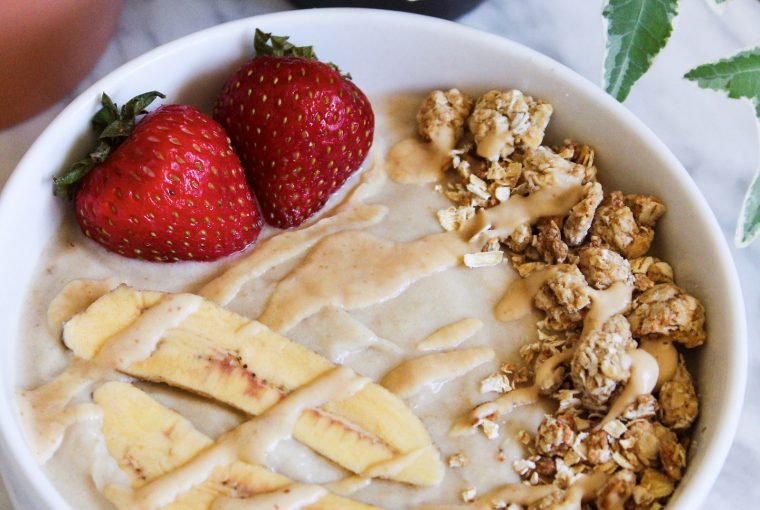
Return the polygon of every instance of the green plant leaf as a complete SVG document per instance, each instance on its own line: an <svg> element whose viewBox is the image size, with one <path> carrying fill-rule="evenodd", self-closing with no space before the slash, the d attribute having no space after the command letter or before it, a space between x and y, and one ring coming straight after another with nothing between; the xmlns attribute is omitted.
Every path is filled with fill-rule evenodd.
<svg viewBox="0 0 760 510"><path fill-rule="evenodd" d="M737 225L736 238L736 244L740 247L746 247L756 238L760 235L760 170L758 170L745 196ZM760 124L758 128L760 131Z"/></svg>
<svg viewBox="0 0 760 510"><path fill-rule="evenodd" d="M685 74L684 78L695 82L701 87L724 92L732 99L746 98L754 105L756 118L760 119L760 47L756 47L719 61L698 66Z"/></svg>
<svg viewBox="0 0 760 510"><path fill-rule="evenodd" d="M609 0L602 13L607 21L607 52L604 65L604 89L619 101L624 101L630 92L632 86L650 67L655 57L666 44L673 30L673 23L678 11L678 0Z"/></svg>
<svg viewBox="0 0 760 510"><path fill-rule="evenodd" d="M731 99L747 99L754 107L755 115L758 122L758 130L760 134L760 47L755 47L741 52L731 57L699 66L686 73L685 78L695 82L701 87L726 93ZM760 170L759 168L744 199L737 226L736 237L736 245L741 246L746 246L760 235Z"/></svg>

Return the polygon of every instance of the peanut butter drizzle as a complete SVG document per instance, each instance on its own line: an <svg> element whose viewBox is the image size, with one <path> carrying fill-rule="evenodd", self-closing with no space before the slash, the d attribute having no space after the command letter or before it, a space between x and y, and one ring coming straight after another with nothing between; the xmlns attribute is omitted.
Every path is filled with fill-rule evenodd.
<svg viewBox="0 0 760 510"><path fill-rule="evenodd" d="M584 325L579 339L574 346L556 354L539 364L535 369L534 382L532 386L514 390L492 401L481 404L453 424L450 434L454 436L473 433L476 426L486 418L493 419L509 413L517 407L531 404L537 401L541 393L546 391L554 385L561 374L560 365L571 360L575 352L575 348L589 335L598 330L613 316L626 310L631 302L633 287L618 281L606 290L592 290L590 294L591 305L584 319Z"/></svg>
<svg viewBox="0 0 760 510"><path fill-rule="evenodd" d="M591 305L584 319L583 329L579 340L576 344L581 342L592 333L602 328L607 321L615 315L626 311L631 302L633 287L622 282L616 282L605 290L591 290L590 295Z"/></svg>
<svg viewBox="0 0 760 510"><path fill-rule="evenodd" d="M332 307L325 307L318 315L319 320L331 325L330 335L320 347L319 351L324 353L327 357L337 363L342 363L351 355L365 350L370 347L374 347L384 351L399 354L403 353L403 349L393 342L378 336L376 333L343 309Z"/></svg>
<svg viewBox="0 0 760 510"><path fill-rule="evenodd" d="M504 296L496 306L494 313L497 319L506 322L517 320L529 315L533 308L533 299L544 284L552 277L558 273L558 269L555 265L536 271L524 278L519 279L511 283Z"/></svg>
<svg viewBox="0 0 760 510"><path fill-rule="evenodd" d="M376 304L399 294L414 282L426 276L456 266L460 258L471 248L454 233L435 234L409 243L396 243L376 237L362 231L341 232L323 239L307 256L303 264L294 270L277 285L264 311L258 320L277 332L284 333L306 318L327 306L335 306L348 310Z"/></svg>
<svg viewBox="0 0 760 510"><path fill-rule="evenodd" d="M312 225L296 230L284 232L262 242L248 255L233 265L221 275L210 281L199 291L200 295L223 306L232 301L246 282L259 277L278 265L303 254L323 238L341 231L363 229L381 222L387 214L388 208L382 205L366 205L361 202L376 194L387 180L382 160L375 155L379 149L373 149L372 162L357 184L330 216L321 219Z"/></svg>
<svg viewBox="0 0 760 510"><path fill-rule="evenodd" d="M211 446L180 467L155 479L135 490L113 486L109 487L109 496L121 510L155 510L171 503L181 494L206 481L217 467L227 465L239 460L254 464L264 464L267 455L281 441L290 437L297 420L305 410L321 406L330 401L344 399L360 391L369 381L344 367L337 367L294 391L260 415L224 434Z"/></svg>
<svg viewBox="0 0 760 510"><path fill-rule="evenodd" d="M200 290L202 295L221 304L229 303L249 279L260 276L276 265L301 255L316 245L303 264L279 284L260 320L278 330L286 330L321 308L330 304L350 309L376 303L397 295L413 282L427 275L456 265L461 255L469 251L467 243L452 233L432 235L409 243L392 243L361 232L345 231L365 228L382 221L387 212L386 206L360 204L382 186L385 174L380 170L367 174L333 214L308 227L271 238L260 245L248 256ZM120 508L153 509L172 502L178 494L206 480L214 467L240 459L258 463L279 440L289 436L297 418L304 409L318 406L330 399L325 388L311 394L313 402L288 405L288 401L308 389L301 388L284 399L273 408L221 437L217 443L184 466L134 491L112 487ZM192 295L180 295L181 304L158 302L155 312L109 340L94 361L100 365L117 368L127 366L150 355L166 329L176 327L197 308ZM520 224L534 222L542 216L566 213L583 195L580 183L566 183L551 189L539 190L526 197L516 197L492 209L480 211L470 226L469 233L478 233L489 227L494 235L508 235ZM353 376L362 383L331 383L330 392L342 392L342 399L358 391L367 381ZM65 415L65 421L86 411L87 407L80 407ZM299 292L306 288L316 292L298 303ZM358 478L368 479L375 475L369 471ZM391 461L397 463L409 455ZM347 369L336 368L331 374Z"/></svg>
<svg viewBox="0 0 760 510"><path fill-rule="evenodd" d="M98 381L106 377L109 371L80 359L75 358L68 367L49 383L32 390L20 390L17 394L17 405L21 419L25 426L23 428L26 439L39 462L43 464L49 460L60 446L68 426L83 421L101 418L98 406L88 407L90 404L69 405L74 396L85 391Z"/></svg>
<svg viewBox="0 0 760 510"><path fill-rule="evenodd" d="M524 506L528 506L560 490L557 486L551 484L531 485L517 483L503 486L488 493L469 504L453 506L429 505L418 507L414 510L493 510L495 501ZM593 498L609 479L610 475L601 471L582 476L567 489L561 502L561 508L567 510L576 509L580 510L582 503Z"/></svg>
<svg viewBox="0 0 760 510"><path fill-rule="evenodd" d="M512 138L512 133L508 132L495 132L487 135L477 142L476 147L477 154L487 160L492 161L498 160L502 149Z"/></svg>
<svg viewBox="0 0 760 510"><path fill-rule="evenodd" d="M467 252L467 244L453 233L436 234L405 244L385 241L361 232L342 232L323 239L309 254L303 264L278 284L259 320L279 332L285 332L302 320L329 305L352 309L375 304L398 294L410 284L427 275L456 265L459 258ZM533 223L543 216L564 214L582 198L584 191L578 179L566 177L554 187L538 190L526 197L514 197L494 208L481 210L464 232L468 238L489 228L494 229L489 234L509 236L522 223Z"/></svg>
<svg viewBox="0 0 760 510"><path fill-rule="evenodd" d="M641 349L637 349L627 353L631 360L630 377L623 390L612 403L607 414L599 425L600 427L619 416L628 406L636 401L636 397L643 394L649 394L653 391L658 380L659 369L657 360L645 350Z"/></svg>
<svg viewBox="0 0 760 510"><path fill-rule="evenodd" d="M211 510L299 510L320 500L329 491L318 485L296 483L270 492L255 495L247 498L237 498L223 497L215 499L211 506Z"/></svg>
<svg viewBox="0 0 760 510"><path fill-rule="evenodd" d="M526 196L513 196L508 200L492 208L479 210L469 227L471 235L476 237L488 230L487 236L509 237L522 224L533 224L542 217L567 214L571 208L583 198L584 190L580 179L567 176L557 176L558 182L556 186L537 190ZM525 278L512 283L501 301L496 305L494 313L497 319L504 321L517 320L529 314L532 309L532 300L543 284L559 270L558 265L534 272Z"/></svg>
<svg viewBox="0 0 760 510"><path fill-rule="evenodd" d="M74 396L109 376L116 369L123 368L150 356L166 330L175 327L196 310L202 301L200 297L187 294L177 294L164 299L141 315L132 325L110 339L91 362L76 357L67 368L52 381L33 390L19 391L18 399L19 412L26 424L25 433L28 441L41 463L45 463L57 450L68 427L78 422L100 418L100 408L91 404L68 405ZM106 287L93 284L91 291L86 293L86 298L73 299L72 287L67 286L53 302L53 310L47 313L55 319L53 325L59 324L59 320L69 320L77 311L77 305L87 306L86 301L96 298L95 294ZM78 282L73 288L87 286L85 282Z"/></svg>
<svg viewBox="0 0 760 510"><path fill-rule="evenodd" d="M659 370L659 374L656 382L655 389L659 389L666 382L672 379L678 367L679 359L678 351L673 345L672 341L666 337L651 339L641 339L638 346L654 357L657 362Z"/></svg>
<svg viewBox="0 0 760 510"><path fill-rule="evenodd" d="M23 428L26 439L38 460L42 464L46 463L59 448L68 427L80 422L101 419L100 409L96 406L85 403L69 405L74 397L92 387L95 383L108 377L112 372L106 367L100 367L79 358L74 358L67 368L51 381L33 390L18 390L17 395L17 404L20 416L25 425ZM49 328L59 337L64 323L85 309L101 296L116 287L119 283L115 278L103 280L74 280L65 285L49 305L47 315Z"/></svg>
<svg viewBox="0 0 760 510"><path fill-rule="evenodd" d="M362 204L366 199L370 198L381 191L387 180L386 164L383 153L383 144L378 140L370 151L370 155L371 161L368 168L362 175L355 187L349 192L338 208L336 208L336 212L340 212L351 207L353 205Z"/></svg>
<svg viewBox="0 0 760 510"><path fill-rule="evenodd" d="M470 510L472 507L466 504L460 505L438 505L434 504L432 505L424 505L415 507L414 510Z"/></svg>
<svg viewBox="0 0 760 510"><path fill-rule="evenodd" d="M424 351L441 350L455 348L481 330L483 326L483 322L479 319L475 318L466 318L461 320L447 325L440 328L421 341L417 346L417 350Z"/></svg>
<svg viewBox="0 0 760 510"><path fill-rule="evenodd" d="M388 174L394 181L407 184L436 182L441 179L450 161L450 152L455 146L454 133L450 130L442 129L440 135L430 142L426 142L414 137L404 139L395 144L388 153L386 162Z"/></svg>
<svg viewBox="0 0 760 510"><path fill-rule="evenodd" d="M527 506L544 498L560 490L557 486L549 484L535 485L513 484L509 484L496 489L482 496L471 503L458 505L426 505L415 507L415 510L492 510L496 507L494 502L502 502L506 504L514 504L522 506ZM567 507L562 506L563 510Z"/></svg>
<svg viewBox="0 0 760 510"><path fill-rule="evenodd" d="M449 432L449 436L469 435L475 433L475 428L483 419L505 415L517 408L537 402L540 396L538 386L534 384L530 386L521 388L515 389L491 401L483 403L476 407L471 411L455 421Z"/></svg>
<svg viewBox="0 0 760 510"><path fill-rule="evenodd" d="M541 218L548 216L563 216L568 214L569 210L583 198L585 191L579 179L566 176L556 176L560 181L555 186L539 189L526 196L513 196L508 200L492 208L479 210L472 222L472 235L476 235L490 228L489 235L504 238L508 237L522 224L533 224Z"/></svg>
<svg viewBox="0 0 760 510"><path fill-rule="evenodd" d="M351 208L347 208L302 229L285 232L264 241L254 248L252 252L221 275L207 283L198 293L204 297L221 305L225 305L232 301L246 282L259 277L278 265L303 254L321 240L332 234L346 230L366 228L380 222L387 213L387 207L380 205L362 205Z"/></svg>
<svg viewBox="0 0 760 510"><path fill-rule="evenodd" d="M479 366L493 359L495 354L491 348L472 348L425 355L405 361L390 371L382 380L380 384L401 398L408 398L414 396L426 386L433 385L440 385L462 376Z"/></svg>
<svg viewBox="0 0 760 510"><path fill-rule="evenodd" d="M557 486L548 484L531 486L520 484L510 484L496 489L477 499L470 507L473 510L491 510L493 507L492 502L497 500L526 506L543 498L559 490Z"/></svg>
<svg viewBox="0 0 760 510"><path fill-rule="evenodd" d="M191 315L197 311L203 301L202 297L191 294L166 294L157 304L143 311L135 321L122 331L111 337L107 341L93 358L93 363L110 368L124 370L133 364L146 359L154 352L161 339L168 330L175 328Z"/></svg>
<svg viewBox="0 0 760 510"><path fill-rule="evenodd" d="M573 508L580 510L582 502L586 501L594 497L596 494L604 485L610 477L610 474L599 471L588 475L584 476L572 484L567 491L563 500L564 508L570 509Z"/></svg>

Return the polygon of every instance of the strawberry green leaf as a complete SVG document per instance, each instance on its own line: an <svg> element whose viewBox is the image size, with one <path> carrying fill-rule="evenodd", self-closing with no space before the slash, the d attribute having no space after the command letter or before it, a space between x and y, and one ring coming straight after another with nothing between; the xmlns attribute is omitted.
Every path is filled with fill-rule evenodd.
<svg viewBox="0 0 760 510"><path fill-rule="evenodd" d="M673 29L673 23L678 11L678 0L609 0L602 13L607 21L607 52L604 65L604 87L607 92L621 102L627 98L633 85L650 67L655 57L668 41Z"/></svg>
<svg viewBox="0 0 760 510"><path fill-rule="evenodd" d="M312 46L308 46L298 47L288 42L289 36L275 36L270 33L267 33L257 28L254 37L254 47L256 56L268 56L287 57L291 56L319 60ZM350 73L343 73L337 65L332 62L326 63L343 77L350 80L352 79Z"/></svg>
<svg viewBox="0 0 760 510"><path fill-rule="evenodd" d="M130 121L122 121L121 118L113 121L105 127L98 137L102 140L126 138L132 131L134 127L134 120Z"/></svg>
<svg viewBox="0 0 760 510"><path fill-rule="evenodd" d="M93 117L91 122L94 130L97 132L101 132L110 124L119 118L119 111L115 104L107 94L103 93L101 100L102 107Z"/></svg>
<svg viewBox="0 0 760 510"><path fill-rule="evenodd" d="M59 177L54 177L54 196L63 197L69 200L73 199L77 183L94 168L95 164L94 160L88 157L73 164L66 173Z"/></svg>
<svg viewBox="0 0 760 510"><path fill-rule="evenodd" d="M123 106L120 112L117 106L107 94L103 93L101 100L102 107L95 114L91 120L92 129L98 134L99 142L96 148L86 157L75 163L63 174L53 179L53 191L55 196L64 197L70 200L74 198L78 184L93 168L107 159L110 153L120 145L134 130L137 116L147 113L145 108L157 98L165 98L165 94L155 91L151 91L134 97Z"/></svg>
<svg viewBox="0 0 760 510"><path fill-rule="evenodd" d="M311 46L298 47L288 42L289 36L274 36L270 33L264 32L257 28L254 37L254 48L257 56L265 56L265 55L282 57L293 56L311 59L318 59Z"/></svg>
<svg viewBox="0 0 760 510"><path fill-rule="evenodd" d="M94 151L89 154L89 159L95 164L99 164L105 161L110 154L112 148L107 141L101 141L98 145Z"/></svg>
<svg viewBox="0 0 760 510"><path fill-rule="evenodd" d="M165 98L165 95L157 91L150 91L136 96L130 100L122 107L121 114L121 118L124 120L134 120L137 115L147 113L145 110L156 98Z"/></svg>
<svg viewBox="0 0 760 510"><path fill-rule="evenodd" d="M689 71L684 77L689 80L694 81L701 87L723 92L733 99L747 99L754 107L755 115L758 121L758 129L760 133L760 47L756 47L737 54L731 57L699 66ZM760 235L760 170L759 168L744 199L737 226L736 240L737 246L746 246Z"/></svg>

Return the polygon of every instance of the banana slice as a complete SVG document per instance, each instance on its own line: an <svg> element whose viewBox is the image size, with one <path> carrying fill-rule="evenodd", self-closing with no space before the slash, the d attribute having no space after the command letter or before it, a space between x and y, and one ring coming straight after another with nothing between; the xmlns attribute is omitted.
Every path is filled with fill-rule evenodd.
<svg viewBox="0 0 760 510"><path fill-rule="evenodd" d="M57 337L61 335L63 324L75 315L83 310L98 298L117 287L120 282L115 277L101 280L76 279L67 283L48 306L48 326L51 332Z"/></svg>
<svg viewBox="0 0 760 510"><path fill-rule="evenodd" d="M301 345L271 331L267 327L204 300L197 309L177 325L164 331L154 351L146 358L122 368L125 373L146 380L165 383L216 399L255 416L272 406L290 392L323 374L336 365ZM304 412L294 428L294 438L354 473L363 474L369 467L433 445L428 432L420 421L399 398L377 384L368 384L356 395ZM130 327L138 327L140 316L168 295L158 292L141 291L125 286L121 286L99 299L65 324L63 337L66 345L80 357L93 360L112 337L129 338ZM444 470L438 451L429 447L425 454L389 479L419 485L435 485L442 479Z"/></svg>
<svg viewBox="0 0 760 510"><path fill-rule="evenodd" d="M213 441L195 429L191 423L179 414L163 406L142 391L129 384L117 382L110 382L101 386L94 394L94 400L103 410L103 431L107 449L130 479L133 488L137 488L177 468L211 445ZM172 504L166 506L161 510L209 510L216 499L229 497L244 498L274 491L292 484L291 480L262 466L236 462L230 465L218 467L207 481L181 494ZM376 507L328 493L306 508L310 510L380 510ZM106 496L119 508L124 508L121 504L123 489L109 486L106 490Z"/></svg>

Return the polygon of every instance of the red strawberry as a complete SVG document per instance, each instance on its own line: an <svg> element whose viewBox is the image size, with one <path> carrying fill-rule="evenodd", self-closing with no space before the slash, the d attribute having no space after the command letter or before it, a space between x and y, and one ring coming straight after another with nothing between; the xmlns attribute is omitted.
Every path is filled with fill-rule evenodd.
<svg viewBox="0 0 760 510"><path fill-rule="evenodd" d="M101 130L99 147L90 157L75 164L67 174L54 180L56 194L74 196L76 216L83 233L108 249L128 257L166 262L184 260L209 261L239 251L254 241L261 230L261 218L240 163L222 127L215 121L192 106L166 105L149 114L135 126L135 118L160 93L147 93L132 99L119 111L107 95L103 95L103 107L93 119L94 128Z"/></svg>
<svg viewBox="0 0 760 510"><path fill-rule="evenodd" d="M368 99L348 77L340 74L335 67L317 60L310 47L298 48L287 42L287 37L272 36L257 30L255 38L256 57L244 64L225 85L218 99L214 114L229 134L243 164L267 222L281 228L295 227L322 208L330 196L357 170L367 154L373 140L374 116Z"/></svg>

